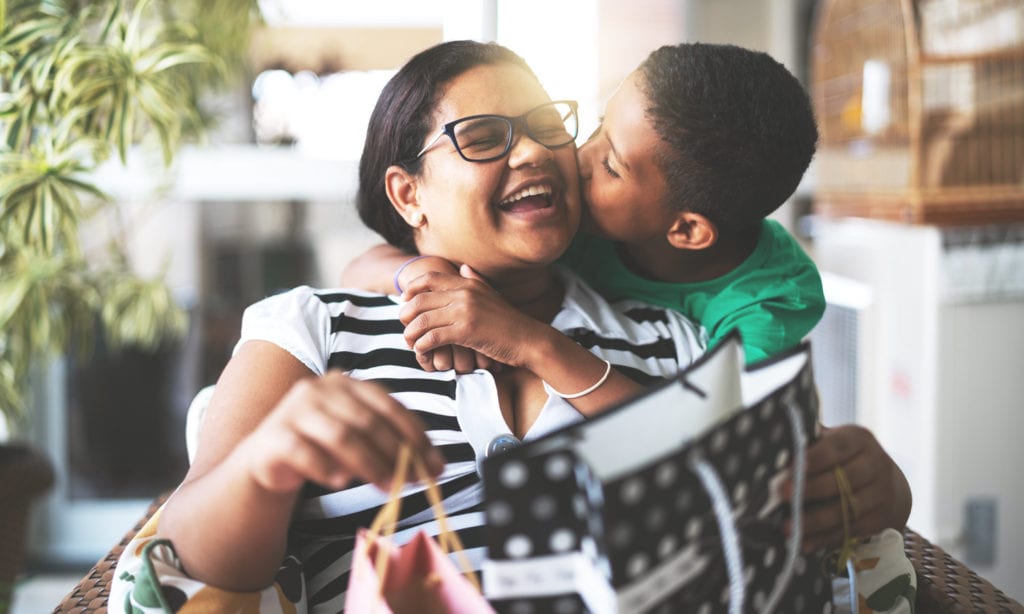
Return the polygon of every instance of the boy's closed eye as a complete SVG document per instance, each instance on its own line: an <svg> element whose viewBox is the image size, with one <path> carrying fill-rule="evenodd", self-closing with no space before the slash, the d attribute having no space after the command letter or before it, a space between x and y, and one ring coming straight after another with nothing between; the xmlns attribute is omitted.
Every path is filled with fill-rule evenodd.
<svg viewBox="0 0 1024 614"><path fill-rule="evenodd" d="M610 166L609 159L606 155L602 160L602 165L605 171L610 177L618 179L621 176Z"/></svg>

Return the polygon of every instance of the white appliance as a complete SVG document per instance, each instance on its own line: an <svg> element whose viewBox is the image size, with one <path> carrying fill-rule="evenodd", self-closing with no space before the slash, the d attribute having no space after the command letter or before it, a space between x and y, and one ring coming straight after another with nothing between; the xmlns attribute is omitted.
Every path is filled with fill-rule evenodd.
<svg viewBox="0 0 1024 614"><path fill-rule="evenodd" d="M1018 600L1024 599L1024 482L1019 473L1024 466L1024 226L944 229L867 220L818 220L815 224L815 258L823 274L828 308L821 324L811 335L825 423L857 422L871 429L905 472L913 490L914 503L909 525Z"/></svg>

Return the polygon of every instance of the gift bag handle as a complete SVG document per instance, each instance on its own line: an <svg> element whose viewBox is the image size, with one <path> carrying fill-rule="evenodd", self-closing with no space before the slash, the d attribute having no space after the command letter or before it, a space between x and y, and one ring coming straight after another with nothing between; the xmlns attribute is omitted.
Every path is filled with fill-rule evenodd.
<svg viewBox="0 0 1024 614"><path fill-rule="evenodd" d="M730 501L720 477L709 462L699 457L690 460L690 469L696 474L712 502L712 508L719 528L730 587L730 613L743 612L746 589L743 571L742 551ZM806 445L805 432L797 409L788 397L784 401L787 417L790 423L794 445L793 493L791 499L791 509L792 531L787 542L787 554L782 573L762 609L766 613L771 613L777 606L793 574L802 538L802 506L806 467L805 451Z"/></svg>
<svg viewBox="0 0 1024 614"><path fill-rule="evenodd" d="M482 592L478 579L465 553L465 548L457 534L450 528L447 515L443 508L440 490L436 482L426 470L421 459L413 455L407 445L402 445L399 452L388 500L382 508L368 530L367 540L369 546L381 537L386 538L392 536L400 518L401 500L401 492L406 480L410 464L414 467L418 479L426 484L426 495L440 530L437 536L438 544L446 554L454 554L463 573L478 591ZM383 587L387 569L387 556L383 549L378 549L375 565L380 583Z"/></svg>

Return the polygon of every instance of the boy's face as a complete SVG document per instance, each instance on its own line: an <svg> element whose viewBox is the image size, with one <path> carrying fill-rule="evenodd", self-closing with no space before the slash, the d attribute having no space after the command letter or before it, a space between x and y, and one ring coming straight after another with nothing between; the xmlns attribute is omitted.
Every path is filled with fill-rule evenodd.
<svg viewBox="0 0 1024 614"><path fill-rule="evenodd" d="M601 125L578 150L584 209L583 230L617 241L632 243L664 237L675 216L661 204L667 189L665 179L655 160L656 151L664 145L645 113L648 102L638 84L639 75L634 72L627 77L609 100Z"/></svg>

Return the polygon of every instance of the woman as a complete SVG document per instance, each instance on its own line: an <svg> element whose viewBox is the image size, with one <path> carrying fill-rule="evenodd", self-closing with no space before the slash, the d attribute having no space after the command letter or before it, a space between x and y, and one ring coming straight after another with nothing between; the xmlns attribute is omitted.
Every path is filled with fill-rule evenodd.
<svg viewBox="0 0 1024 614"><path fill-rule="evenodd" d="M260 591L272 584L286 555L295 555L303 565L310 609L336 612L342 606L355 531L370 522L387 496L366 482L386 486L401 442L409 442L439 479L450 519L477 564L481 558L482 493L476 468L478 460L509 435L531 440L638 389L609 364L648 378L670 377L703 349L696 327L680 316L657 309L654 318L629 318L629 302L612 307L571 276L562 277L548 266L566 249L581 216L574 143L575 105L552 103L523 60L500 46L463 41L439 45L414 57L387 85L372 116L360 169L360 211L367 224L388 238L469 265L487 279L447 277L435 280L434 291L404 307L388 296L354 292L320 292L304 287L260 302L246 311L240 343L221 377L207 412L196 458L185 479L156 520L156 537L171 541L178 559L166 563L186 572L197 584L178 584L189 599L212 586L231 591ZM402 309L435 314L422 324L443 343L446 328L460 336L483 330L473 342L510 367L499 373L425 373L405 344L399 314ZM405 490L398 542L420 529L436 532L418 485ZM110 604L122 607L127 575L136 572L122 559ZM440 296L472 308L469 322L434 301ZM591 340L591 352L558 330Z"/></svg>

